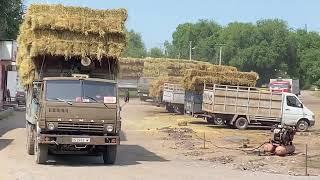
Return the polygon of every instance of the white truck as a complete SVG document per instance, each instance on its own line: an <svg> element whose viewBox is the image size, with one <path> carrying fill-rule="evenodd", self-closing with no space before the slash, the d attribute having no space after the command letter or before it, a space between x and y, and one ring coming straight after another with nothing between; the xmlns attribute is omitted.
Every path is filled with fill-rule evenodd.
<svg viewBox="0 0 320 180"><path fill-rule="evenodd" d="M258 89L251 87L232 86L224 85L205 85L203 96L203 105L202 110L208 115L214 118L222 118L227 125L232 125L239 129L246 129L250 125L264 125L268 126L276 124L283 124L296 127L298 131L307 131L309 127L315 124L315 114L307 108L297 97L295 94L289 93L283 93L264 91L259 91Z"/></svg>
<svg viewBox="0 0 320 180"><path fill-rule="evenodd" d="M178 84L165 83L164 85L162 102L164 103L167 111L171 112L175 112L183 114L184 112L184 108L185 92L184 88L180 87L182 86Z"/></svg>
<svg viewBox="0 0 320 180"><path fill-rule="evenodd" d="M285 79L280 78L276 79L270 79L269 88L270 91L275 92L285 92L294 94L298 96L299 94L300 96L300 89L299 80L289 79Z"/></svg>

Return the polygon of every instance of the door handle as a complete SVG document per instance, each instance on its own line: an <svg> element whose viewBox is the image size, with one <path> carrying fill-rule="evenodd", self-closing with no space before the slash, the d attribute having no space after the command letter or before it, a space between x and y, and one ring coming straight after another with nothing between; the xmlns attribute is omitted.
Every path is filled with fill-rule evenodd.
<svg viewBox="0 0 320 180"><path fill-rule="evenodd" d="M291 109L286 109L284 110L289 111Z"/></svg>

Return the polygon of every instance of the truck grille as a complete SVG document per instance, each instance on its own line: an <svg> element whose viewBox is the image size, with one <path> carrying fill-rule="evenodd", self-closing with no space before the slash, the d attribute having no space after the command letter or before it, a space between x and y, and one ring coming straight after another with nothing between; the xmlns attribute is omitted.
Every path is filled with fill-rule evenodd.
<svg viewBox="0 0 320 180"><path fill-rule="evenodd" d="M57 129L59 130L68 131L76 131L93 132L103 132L104 130L104 126L103 124L83 123L65 123L59 122L58 125Z"/></svg>

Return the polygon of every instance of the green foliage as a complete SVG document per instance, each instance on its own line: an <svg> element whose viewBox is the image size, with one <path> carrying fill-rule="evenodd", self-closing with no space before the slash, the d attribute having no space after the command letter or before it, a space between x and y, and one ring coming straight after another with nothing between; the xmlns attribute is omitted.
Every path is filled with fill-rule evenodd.
<svg viewBox="0 0 320 180"><path fill-rule="evenodd" d="M149 52L149 56L153 58L157 58L164 57L164 55L161 49L157 47L153 47L155 48L151 48Z"/></svg>
<svg viewBox="0 0 320 180"><path fill-rule="evenodd" d="M143 42L140 34L135 32L132 29L129 33L128 31L128 42L127 47L125 50L123 54L123 58L124 57L141 58L146 57L147 53L145 46Z"/></svg>
<svg viewBox="0 0 320 180"><path fill-rule="evenodd" d="M3 0L1 1L0 2L0 39L16 39L19 29L19 25L20 25L22 21L22 17L24 8L22 0Z"/></svg>
<svg viewBox="0 0 320 180"><path fill-rule="evenodd" d="M275 78L279 77L288 78L299 78L303 87L308 84L313 85L320 85L320 49L320 37L318 33L301 30L294 31L290 29L285 21L277 19L258 20L255 24L235 22L223 27L213 21L201 20L195 23L186 23L178 25L173 35L173 39L172 43L166 42L165 46L168 56L174 58L179 57L184 58L188 58L189 54L189 41L192 41L192 46L196 48L192 52L193 58L214 63L218 63L219 53L219 44L224 44L222 54L222 64L237 66L241 71L254 71L259 73L260 77L259 85L268 83L270 78Z"/></svg>

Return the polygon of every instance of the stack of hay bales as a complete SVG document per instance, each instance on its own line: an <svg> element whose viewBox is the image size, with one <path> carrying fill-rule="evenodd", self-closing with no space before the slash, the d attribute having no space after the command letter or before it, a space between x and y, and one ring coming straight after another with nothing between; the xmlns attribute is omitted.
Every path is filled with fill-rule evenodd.
<svg viewBox="0 0 320 180"><path fill-rule="evenodd" d="M183 80L183 85L186 90L195 91L199 91L203 90L203 87L205 83L210 84L221 84L225 85L244 86L251 86L249 87L255 86L258 79L259 78L257 73L253 72L243 72L237 71L237 69L233 67L229 66L220 66L212 65L212 67L205 71L203 70L189 69L185 71L185 74Z"/></svg>
<svg viewBox="0 0 320 180"><path fill-rule="evenodd" d="M143 75L144 63L145 60L144 59L130 58L120 58L119 63L120 67L119 74L119 78L122 79L137 79Z"/></svg>
<svg viewBox="0 0 320 180"><path fill-rule="evenodd" d="M163 90L165 82L166 83L181 83L182 81L182 77L175 77L169 76L165 76L163 77L159 77L153 80L152 82L149 90L150 94L148 94L152 97L161 97Z"/></svg>
<svg viewBox="0 0 320 180"><path fill-rule="evenodd" d="M186 69L190 69L207 70L211 65L211 64L207 62L176 59L166 59L157 58L153 59L149 59L145 60L144 65L143 75L147 77L155 77L155 78L152 83L150 89L150 96L153 97L157 97L161 96L163 89L164 83L174 83L181 84Z"/></svg>
<svg viewBox="0 0 320 180"><path fill-rule="evenodd" d="M166 59L156 58L154 59L149 59L144 62L144 64L143 75L147 77L171 76L183 76L184 74L184 70L187 69L200 69L205 70L208 65L209 67L210 63L206 62L198 61L182 60L178 59Z"/></svg>
<svg viewBox="0 0 320 180"><path fill-rule="evenodd" d="M17 60L19 67L20 76L24 85L31 84L34 78L36 65L33 60L49 56L58 57L62 57L67 60L73 58L82 59L89 58L95 60L112 60L116 67L118 68L117 60L126 45L125 22L127 18L127 13L125 9L111 10L96 10L80 7L67 7L60 5L31 5L28 9L23 23L20 28L20 34L18 38L19 48Z"/></svg>

